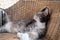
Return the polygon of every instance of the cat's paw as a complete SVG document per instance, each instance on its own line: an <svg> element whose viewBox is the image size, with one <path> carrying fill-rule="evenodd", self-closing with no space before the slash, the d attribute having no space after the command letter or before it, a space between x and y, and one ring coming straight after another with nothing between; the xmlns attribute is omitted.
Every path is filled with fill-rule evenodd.
<svg viewBox="0 0 60 40"><path fill-rule="evenodd" d="M18 39L19 38L21 37L23 33L18 32L17 35Z"/></svg>
<svg viewBox="0 0 60 40"><path fill-rule="evenodd" d="M28 33L17 33L17 37L21 40L29 40L29 36Z"/></svg>

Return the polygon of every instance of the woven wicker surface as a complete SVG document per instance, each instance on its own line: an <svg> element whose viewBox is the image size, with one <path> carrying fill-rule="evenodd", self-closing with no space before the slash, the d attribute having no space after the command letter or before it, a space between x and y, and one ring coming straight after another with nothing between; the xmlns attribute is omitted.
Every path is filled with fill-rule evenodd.
<svg viewBox="0 0 60 40"><path fill-rule="evenodd" d="M52 2L46 1L25 1L27 2L23 1L20 1L16 3L16 4L11 7L7 9L6 10L6 11L8 14L11 20L11 21L23 19L28 19L33 17L33 15L41 10L45 7L47 6L50 10L50 14L52 10L52 12L51 19L48 25L48 29L46 37L46 40L60 40L60 2L54 1L55 2L50 1ZM9 34L0 34L0 39L3 40L19 40L17 38L15 39L16 36L8 33Z"/></svg>

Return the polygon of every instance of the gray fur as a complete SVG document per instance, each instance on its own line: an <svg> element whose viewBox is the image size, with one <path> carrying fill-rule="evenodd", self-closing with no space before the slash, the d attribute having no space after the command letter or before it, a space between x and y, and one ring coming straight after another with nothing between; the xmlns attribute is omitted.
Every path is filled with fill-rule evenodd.
<svg viewBox="0 0 60 40"><path fill-rule="evenodd" d="M1 26L0 26L0 32L4 32L4 31L12 32L11 30L11 27L13 29L13 33L19 33L19 32L24 34L24 33L27 33L29 35L30 40L38 40L40 38L44 37L46 31L46 23L47 21L46 21L47 20L47 15L46 14L48 14L48 10L45 10L49 8L45 8L44 11L38 12L37 14L34 15L33 19L29 19L29 20L20 20L19 21L17 20L17 21L11 22L11 21L8 21L8 18L7 18L7 13L3 10L0 9L0 24ZM4 22L3 22L5 24L1 25L2 22L1 21L3 20ZM3 15L1 15L2 13ZM3 16L3 18L1 16ZM3 19L1 20L1 19ZM4 12L3 11L4 11ZM45 12L46 11L46 12Z"/></svg>

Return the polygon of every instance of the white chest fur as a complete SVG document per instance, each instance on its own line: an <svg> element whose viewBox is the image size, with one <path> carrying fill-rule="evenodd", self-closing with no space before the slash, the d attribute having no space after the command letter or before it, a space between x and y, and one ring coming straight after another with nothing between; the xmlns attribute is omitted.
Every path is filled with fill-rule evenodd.
<svg viewBox="0 0 60 40"><path fill-rule="evenodd" d="M37 28L41 29L45 28L45 23L44 23L37 21L36 24Z"/></svg>

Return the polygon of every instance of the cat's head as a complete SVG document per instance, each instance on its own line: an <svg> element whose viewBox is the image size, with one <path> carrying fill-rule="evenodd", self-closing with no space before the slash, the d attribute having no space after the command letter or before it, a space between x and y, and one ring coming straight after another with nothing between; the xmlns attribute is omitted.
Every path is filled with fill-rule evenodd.
<svg viewBox="0 0 60 40"><path fill-rule="evenodd" d="M7 14L1 7L0 9L0 26L4 25L7 21Z"/></svg>
<svg viewBox="0 0 60 40"><path fill-rule="evenodd" d="M34 16L34 20L42 22L47 22L49 18L49 14L50 16L49 11L49 7L48 9L47 7L43 9L35 15Z"/></svg>

